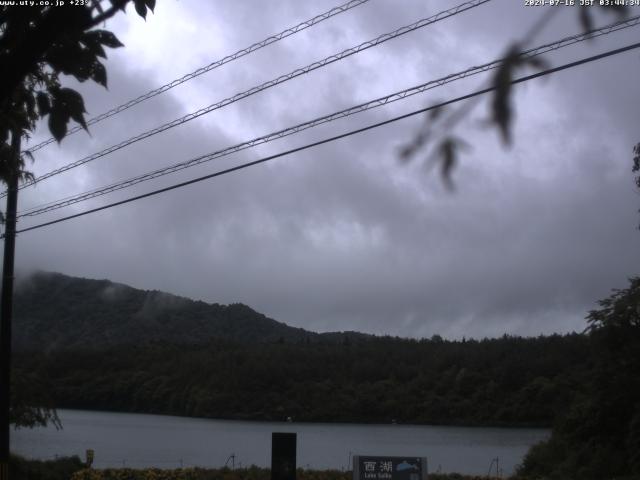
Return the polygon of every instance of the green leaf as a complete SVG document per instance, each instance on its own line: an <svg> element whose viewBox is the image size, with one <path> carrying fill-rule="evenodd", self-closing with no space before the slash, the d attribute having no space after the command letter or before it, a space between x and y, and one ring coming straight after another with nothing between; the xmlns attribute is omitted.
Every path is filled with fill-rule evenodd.
<svg viewBox="0 0 640 480"><path fill-rule="evenodd" d="M60 88L52 91L53 102L49 120L49 126L54 138L59 141L65 136L67 128L66 125L70 118L77 122L87 131L87 125L83 114L85 113L84 102L81 95L75 90L68 88Z"/></svg>
<svg viewBox="0 0 640 480"><path fill-rule="evenodd" d="M457 165L459 152L469 148L468 144L462 140L456 137L451 136L444 139L440 144L438 148L438 152L440 156L441 164L441 173L444 183L449 189L453 189L452 174L455 167Z"/></svg>
<svg viewBox="0 0 640 480"><path fill-rule="evenodd" d="M84 105L83 97L75 90L68 88L63 88L59 90L59 95L63 100L66 106L68 115L86 130L88 129L83 115L86 111Z"/></svg>
<svg viewBox="0 0 640 480"><path fill-rule="evenodd" d="M633 150L634 155L633 162L632 172L636 172L640 171L640 143L639 143L637 144L636 144ZM635 182L637 187L640 188L640 175L635 176Z"/></svg>
<svg viewBox="0 0 640 480"><path fill-rule="evenodd" d="M509 49L503 61L497 70L492 81L492 85L495 89L491 105L492 121L499 129L505 144L511 145L511 127L513 114L512 112L511 99L513 87L512 81L516 69L528 66L540 69L547 67L547 63L540 57L522 57L519 44L513 44Z"/></svg>
<svg viewBox="0 0 640 480"><path fill-rule="evenodd" d="M81 41L86 47L90 51L97 57L106 58L106 53L102 45L100 31L89 31L84 34Z"/></svg>
<svg viewBox="0 0 640 480"><path fill-rule="evenodd" d="M519 45L515 44L509 49L504 60L496 72L493 79L492 84L495 90L491 106L492 110L492 120L499 128L504 141L507 145L511 144L511 123L512 119L511 96L513 71L521 62Z"/></svg>
<svg viewBox="0 0 640 480"><path fill-rule="evenodd" d="M107 88L107 75L106 68L99 62L95 62L93 70L91 77L95 82Z"/></svg>
<svg viewBox="0 0 640 480"><path fill-rule="evenodd" d="M87 112L84 108L84 102L82 97L79 92L69 88L60 88L56 94L56 98L61 100L70 107L70 109L79 111L82 113Z"/></svg>
<svg viewBox="0 0 640 480"><path fill-rule="evenodd" d="M451 177L451 173L457 161L455 143L450 139L446 139L440 144L441 166L441 172L443 179L447 185L452 186Z"/></svg>
<svg viewBox="0 0 640 480"><path fill-rule="evenodd" d="M45 59L50 64L53 69L65 74L74 76L81 82L89 79L94 65L98 60L96 54L87 48L83 47L79 41L74 41L56 45L48 50Z"/></svg>
<svg viewBox="0 0 640 480"><path fill-rule="evenodd" d="M66 116L60 111L54 108L49 115L48 123L49 129L53 137L59 142L63 139L66 134L67 130L67 125L68 117Z"/></svg>
<svg viewBox="0 0 640 480"><path fill-rule="evenodd" d="M104 30L95 30L89 33L94 33L98 41L103 45L110 48L117 48L125 46L119 40L112 32Z"/></svg>
<svg viewBox="0 0 640 480"><path fill-rule="evenodd" d="M146 20L147 8L145 0L134 0L134 4L136 11L140 16Z"/></svg>

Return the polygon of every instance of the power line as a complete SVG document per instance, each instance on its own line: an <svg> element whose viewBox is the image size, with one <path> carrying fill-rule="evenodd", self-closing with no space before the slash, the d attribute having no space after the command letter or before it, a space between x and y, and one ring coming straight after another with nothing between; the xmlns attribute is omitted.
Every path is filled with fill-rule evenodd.
<svg viewBox="0 0 640 480"><path fill-rule="evenodd" d="M101 196L156 178L229 155L249 148L291 135L316 126L355 114L392 103L460 79L488 71L497 68L505 59L501 59L475 67L434 80L327 115L281 130L211 153L197 157L93 190L30 208L20 213L19 217L34 216L62 208L82 201ZM594 30L571 36L522 52L521 57L529 58L553 51L593 38L638 25L640 21L640 15Z"/></svg>
<svg viewBox="0 0 640 480"><path fill-rule="evenodd" d="M216 103L203 108L124 141L47 173L34 180L23 183L19 188L21 189L43 180L59 174L107 155L139 141L189 121L287 81L338 61L355 54L405 34L424 27L489 2L490 0L471 0L449 9L377 37L372 40L363 43L283 75ZM7 194L1 193L0 198Z"/></svg>
<svg viewBox="0 0 640 480"><path fill-rule="evenodd" d="M18 230L15 233L21 233L41 228L121 205L129 203L213 178L227 174L295 153L361 133L423 113L494 91L499 87L493 86L484 89L405 114L321 140L260 159L172 185L143 194L71 215ZM521 83L554 73L635 49L640 47L640 42L562 65L512 80L509 84L516 84ZM3 234L0 238L5 238Z"/></svg>
<svg viewBox="0 0 640 480"><path fill-rule="evenodd" d="M154 97L190 80L232 61L236 60L306 29L328 19L365 3L371 0L351 0L344 4L333 8L308 20L286 29L263 40L235 52L157 88L124 103L86 121L87 125L93 125L130 108L142 102ZM32 153L54 142L56 138L52 137L27 149ZM83 130L82 126L76 125L67 132L67 136Z"/></svg>

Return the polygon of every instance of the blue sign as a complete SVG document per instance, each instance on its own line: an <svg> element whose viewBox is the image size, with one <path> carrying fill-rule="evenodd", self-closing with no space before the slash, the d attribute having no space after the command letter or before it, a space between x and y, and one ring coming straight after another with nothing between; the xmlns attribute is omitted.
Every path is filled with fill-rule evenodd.
<svg viewBox="0 0 640 480"><path fill-rule="evenodd" d="M427 476L427 459L423 457L371 456L353 456L353 480L426 480Z"/></svg>

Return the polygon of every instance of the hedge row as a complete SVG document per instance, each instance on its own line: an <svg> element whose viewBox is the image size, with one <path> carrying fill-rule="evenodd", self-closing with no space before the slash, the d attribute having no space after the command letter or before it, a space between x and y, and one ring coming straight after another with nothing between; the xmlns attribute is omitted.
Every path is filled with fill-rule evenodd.
<svg viewBox="0 0 640 480"><path fill-rule="evenodd" d="M110 469L84 469L73 474L70 480L271 480L271 469L252 467L251 468L231 470L227 468L217 469L190 468L176 469L158 469L154 468L144 469L130 469L126 468ZM308 470L298 469L297 480L352 480L352 475L350 471L322 470ZM466 476L455 474L429 474L429 480L486 480L488 477Z"/></svg>
<svg viewBox="0 0 640 480"><path fill-rule="evenodd" d="M70 480L270 480L271 476L270 469L251 467L252 468L234 469L225 468L219 469L189 468L175 469L159 469L155 468L141 469L118 468L114 469L84 469L73 474ZM306 470L298 469L297 480L351 480L351 472Z"/></svg>
<svg viewBox="0 0 640 480"><path fill-rule="evenodd" d="M214 469L197 468L165 469L150 468L146 469L115 468L111 469L87 469L78 457L63 457L56 460L43 461L33 460L27 460L18 456L12 456L10 464L10 479L15 480L271 480L271 469L254 467L232 470L228 468ZM350 471L322 470L309 470L297 469L297 480L352 480L352 475ZM429 474L429 480L486 480L487 477L464 476L457 474Z"/></svg>

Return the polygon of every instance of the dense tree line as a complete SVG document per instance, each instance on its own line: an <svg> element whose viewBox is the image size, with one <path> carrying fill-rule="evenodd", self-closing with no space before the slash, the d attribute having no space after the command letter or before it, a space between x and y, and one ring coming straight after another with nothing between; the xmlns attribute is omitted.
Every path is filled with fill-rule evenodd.
<svg viewBox="0 0 640 480"><path fill-rule="evenodd" d="M268 420L283 420L290 416L297 421L390 422L473 425L548 426L562 413L581 391L593 367L587 359L588 339L581 334L532 338L505 337L489 340L445 341L438 337L420 341L391 338L345 339L341 342L282 341L249 344L220 340L189 346L158 343L141 347L123 346L106 350L80 350L45 353L23 352L15 358L18 368L48 380L54 405L60 407L184 415L200 417Z"/></svg>

